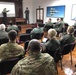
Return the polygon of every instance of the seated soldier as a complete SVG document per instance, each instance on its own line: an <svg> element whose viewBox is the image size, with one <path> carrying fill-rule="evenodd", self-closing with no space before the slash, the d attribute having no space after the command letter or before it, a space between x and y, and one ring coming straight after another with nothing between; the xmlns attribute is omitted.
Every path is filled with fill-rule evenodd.
<svg viewBox="0 0 76 75"><path fill-rule="evenodd" d="M51 18L49 18L48 22L45 23L44 28L45 29L48 31L50 28L53 28L53 23L51 22Z"/></svg>
<svg viewBox="0 0 76 75"><path fill-rule="evenodd" d="M0 39L4 38L8 38L8 34L5 30L5 28L6 28L4 24L0 24Z"/></svg>
<svg viewBox="0 0 76 75"><path fill-rule="evenodd" d="M67 24L69 23L64 23L63 30L62 28L62 33L63 35L67 34L67 29L69 25Z"/></svg>
<svg viewBox="0 0 76 75"><path fill-rule="evenodd" d="M17 32L14 30L12 30L8 32L9 42L1 45L0 48L0 59L3 60L7 59L21 55L24 56L24 48L16 43Z"/></svg>
<svg viewBox="0 0 76 75"><path fill-rule="evenodd" d="M60 43L56 38L57 33L55 29L49 29L48 32L48 40L45 44L44 42L44 48L42 52L45 53L49 53L53 58L56 51L56 49L60 47ZM55 59L56 63L60 58L60 55L59 58Z"/></svg>
<svg viewBox="0 0 76 75"><path fill-rule="evenodd" d="M41 48L41 46L39 41L35 39L34 39L30 41L28 45L28 56L27 56L21 60L16 64L12 70L11 75L57 75L57 71L55 67L55 63L54 60L49 54L45 53L44 54L40 52Z"/></svg>
<svg viewBox="0 0 76 75"><path fill-rule="evenodd" d="M74 25L73 25L76 30L76 21L75 19Z"/></svg>
<svg viewBox="0 0 76 75"><path fill-rule="evenodd" d="M38 24L37 28L35 28L31 31L30 35L31 33L31 39L34 39L32 38L37 39L34 37L40 37L38 36L34 36L38 33L43 34L43 27L41 27L41 24Z"/></svg>
<svg viewBox="0 0 76 75"><path fill-rule="evenodd" d="M18 30L18 26L13 24L11 20L9 23L9 25L6 30L7 32L11 30L13 30L17 31L18 34L19 28Z"/></svg>
<svg viewBox="0 0 76 75"><path fill-rule="evenodd" d="M73 32L74 34L74 27L73 26L69 26L67 29L67 34L63 36L61 36L60 41L61 48L63 48L65 44L67 44L75 42L75 38Z"/></svg>
<svg viewBox="0 0 76 75"><path fill-rule="evenodd" d="M45 23L45 27L47 24L49 26L53 26L52 19L50 18L49 17L48 22Z"/></svg>
<svg viewBox="0 0 76 75"><path fill-rule="evenodd" d="M60 18L59 23L57 23L56 27L53 28L58 32L58 34L61 33L63 28L64 24L63 18Z"/></svg>

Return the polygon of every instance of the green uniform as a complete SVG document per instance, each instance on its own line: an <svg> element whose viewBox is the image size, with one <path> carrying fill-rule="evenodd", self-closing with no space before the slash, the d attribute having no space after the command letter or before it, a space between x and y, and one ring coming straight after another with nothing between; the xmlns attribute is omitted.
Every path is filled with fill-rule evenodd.
<svg viewBox="0 0 76 75"><path fill-rule="evenodd" d="M76 22L75 22L73 26L76 26Z"/></svg>
<svg viewBox="0 0 76 75"><path fill-rule="evenodd" d="M11 73L11 75L57 75L57 70L56 72L55 64L53 59L49 54L45 53L44 54L42 53L38 53L40 54L35 54L37 55L33 54L28 56L19 61L14 67Z"/></svg>
<svg viewBox="0 0 76 75"><path fill-rule="evenodd" d="M76 30L76 21L73 26Z"/></svg>
<svg viewBox="0 0 76 75"><path fill-rule="evenodd" d="M31 32L31 34L36 33L43 33L43 28L41 27L37 28L34 28Z"/></svg>
<svg viewBox="0 0 76 75"><path fill-rule="evenodd" d="M32 39L36 37L38 35L35 35L39 33L42 34L43 32L43 28L41 27L37 28L34 28L31 32L31 37ZM39 35L38 37L40 37Z"/></svg>
<svg viewBox="0 0 76 75"><path fill-rule="evenodd" d="M75 37L74 36L70 34L67 34L65 35L60 38L60 43L62 49L64 45L67 44L75 42Z"/></svg>
<svg viewBox="0 0 76 75"><path fill-rule="evenodd" d="M53 23L51 22L46 22L45 25L53 26Z"/></svg>
<svg viewBox="0 0 76 75"><path fill-rule="evenodd" d="M20 55L24 55L24 48L16 43L14 42L8 42L10 43L2 44L0 47L0 59L3 59L1 60L5 59L18 56Z"/></svg>
<svg viewBox="0 0 76 75"><path fill-rule="evenodd" d="M4 38L8 38L8 33L6 31L0 30L0 39Z"/></svg>
<svg viewBox="0 0 76 75"><path fill-rule="evenodd" d="M60 43L59 40L58 40L54 38L50 40L49 40L45 43L44 44L44 45L46 49L41 52L46 53L50 54L54 59L56 63L57 62L58 62L60 58L60 56L59 54L56 58L55 56L56 50L60 47Z"/></svg>
<svg viewBox="0 0 76 75"><path fill-rule="evenodd" d="M7 31L14 30L18 31L18 27L15 25L11 25L7 27Z"/></svg>
<svg viewBox="0 0 76 75"><path fill-rule="evenodd" d="M54 28L56 31L61 32L64 25L64 22L63 21L59 23L56 28Z"/></svg>

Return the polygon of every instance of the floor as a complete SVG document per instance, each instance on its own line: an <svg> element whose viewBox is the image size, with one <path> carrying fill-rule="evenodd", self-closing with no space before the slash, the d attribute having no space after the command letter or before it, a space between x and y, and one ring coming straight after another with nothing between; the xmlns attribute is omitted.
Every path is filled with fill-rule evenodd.
<svg viewBox="0 0 76 75"><path fill-rule="evenodd" d="M76 47L75 47L72 53L72 55L73 61L72 59L73 63L71 66L70 58L70 54L65 55L63 58L62 65L63 63L62 67L63 65L63 70L61 70L61 67L59 62L57 65L58 71L58 75L74 75L72 74L76 71L75 67L76 61ZM20 34L25 32L26 28L30 28L29 27L31 28L33 26L29 25L22 25L24 26L20 26L22 27L22 32L21 30ZM20 44L23 46L25 44Z"/></svg>
<svg viewBox="0 0 76 75"><path fill-rule="evenodd" d="M59 75L74 75L72 74L76 71L75 67L76 61L76 47L75 47L72 53L72 55L73 61L72 59L73 63L71 66L70 58L70 54L65 55L63 58L62 65L63 63L62 67L63 65L63 70L61 70L61 67L59 63L58 62L57 68L58 66L58 71Z"/></svg>

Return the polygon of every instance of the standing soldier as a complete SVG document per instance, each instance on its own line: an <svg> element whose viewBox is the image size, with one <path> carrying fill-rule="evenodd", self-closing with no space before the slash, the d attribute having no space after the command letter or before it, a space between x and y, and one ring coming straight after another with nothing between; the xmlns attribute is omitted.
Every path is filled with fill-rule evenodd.
<svg viewBox="0 0 76 75"><path fill-rule="evenodd" d="M9 9L8 11L5 7L2 12L3 16L3 22L6 26L7 22L7 12L9 12Z"/></svg>
<svg viewBox="0 0 76 75"><path fill-rule="evenodd" d="M25 12L26 19L26 23L29 24L29 11L27 6Z"/></svg>

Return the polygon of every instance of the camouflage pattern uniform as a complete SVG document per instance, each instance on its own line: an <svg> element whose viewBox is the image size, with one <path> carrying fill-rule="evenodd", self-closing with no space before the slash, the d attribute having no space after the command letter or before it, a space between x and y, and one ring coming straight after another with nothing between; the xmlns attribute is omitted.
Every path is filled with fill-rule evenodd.
<svg viewBox="0 0 76 75"><path fill-rule="evenodd" d="M29 55L21 60L16 64L12 70L11 75L57 75L57 72L55 64L53 58L48 54L46 53L42 54L44 53L40 53L38 54L33 54Z"/></svg>
<svg viewBox="0 0 76 75"><path fill-rule="evenodd" d="M20 55L24 55L24 48L16 43L14 42L9 42L5 44L2 44L0 47L0 59L3 59L1 60L5 59L18 56Z"/></svg>

